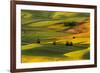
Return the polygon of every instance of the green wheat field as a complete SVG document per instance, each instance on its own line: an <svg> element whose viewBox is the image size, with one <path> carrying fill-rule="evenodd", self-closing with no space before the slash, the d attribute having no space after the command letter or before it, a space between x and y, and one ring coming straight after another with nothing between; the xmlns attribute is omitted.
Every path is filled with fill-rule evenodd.
<svg viewBox="0 0 100 73"><path fill-rule="evenodd" d="M21 10L21 62L24 63L44 62L64 61L75 60L89 60L90 58L90 13L86 13L70 12L52 11L45 11L27 10Z"/></svg>

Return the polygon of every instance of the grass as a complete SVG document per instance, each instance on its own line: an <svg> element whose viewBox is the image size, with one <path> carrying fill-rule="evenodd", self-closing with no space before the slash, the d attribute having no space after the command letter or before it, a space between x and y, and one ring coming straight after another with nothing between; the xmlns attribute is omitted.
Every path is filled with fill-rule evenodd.
<svg viewBox="0 0 100 73"><path fill-rule="evenodd" d="M72 52L74 51L67 53L65 53L64 56L67 56L69 59L74 60L85 59L89 59L88 56L90 49L89 48L85 49L76 51ZM88 54L87 55L87 53L88 53Z"/></svg>
<svg viewBox="0 0 100 73"><path fill-rule="evenodd" d="M89 50L90 44L90 26L89 17L89 13L85 13L67 12L58 12L50 11L52 12L46 11L38 11L22 10L21 12L21 16L22 22L21 20L22 27L21 44L21 50L22 60L21 58L22 63L33 62L37 62L54 61L59 61L76 60L81 60L90 59L90 48ZM64 26L64 23L71 22L75 22L79 23L81 22L85 22L88 18L88 22L78 25L80 24L78 24L72 27L69 25ZM72 46L66 46L65 43L67 42L73 42L74 45ZM81 32L76 34L68 31L69 30L74 30L74 32L76 32L75 30L77 30L77 32ZM37 39L40 39L41 43L36 43ZM53 45L53 41L55 41L58 43L55 45ZM75 36L75 39L73 39L73 36Z"/></svg>
<svg viewBox="0 0 100 73"><path fill-rule="evenodd" d="M34 56L22 55L22 59L21 57L22 61L22 63L27 63L40 62L46 62L57 61L61 61L68 60L64 57L52 57L40 56Z"/></svg>
<svg viewBox="0 0 100 73"><path fill-rule="evenodd" d="M51 44L52 45L48 44L50 45L46 45L39 47L35 47L34 45L34 48L23 50L22 51L22 55L23 53L22 58L22 62L41 62L45 61L43 62L50 61L59 61L74 60L86 59L88 59L84 57L88 57L87 53L89 51L88 47L90 46L87 44L82 44L79 46L66 46L62 44L61 45L57 45L55 46ZM85 56L86 54L87 56Z"/></svg>
<svg viewBox="0 0 100 73"><path fill-rule="evenodd" d="M20 50L27 50L28 48L28 50L33 48L34 46L34 48L42 46L39 44L28 44L30 45L26 45L21 47L22 49Z"/></svg>
<svg viewBox="0 0 100 73"><path fill-rule="evenodd" d="M78 46L67 46L63 44L55 45L49 44L45 44L47 45L43 45L39 47L40 46L37 47L33 45L32 44L33 48L31 46L31 49L30 49L22 50L22 53L24 55L39 56L44 56L57 57L63 57L64 55L62 54L68 53L74 51L81 50L89 47L89 44L81 44ZM29 46L25 46L26 48ZM22 49L24 48L25 49L24 46Z"/></svg>
<svg viewBox="0 0 100 73"><path fill-rule="evenodd" d="M39 31L33 32L35 31L31 32L29 31L23 34L22 35L22 42L30 43L34 43L37 39L37 38L41 38L42 42L44 40L45 42L45 39L54 38L58 37L59 36L66 36L70 34L71 33L67 33L57 32L52 30L48 30L42 31L43 30ZM44 27L44 29L45 29L45 28Z"/></svg>

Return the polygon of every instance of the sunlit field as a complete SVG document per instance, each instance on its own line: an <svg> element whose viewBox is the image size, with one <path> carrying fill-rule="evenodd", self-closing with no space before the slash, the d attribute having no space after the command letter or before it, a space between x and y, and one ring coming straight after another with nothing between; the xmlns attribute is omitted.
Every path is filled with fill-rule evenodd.
<svg viewBox="0 0 100 73"><path fill-rule="evenodd" d="M48 62L61 61L78 60L89 60L90 58L90 14L88 13L69 12L64 12L48 11L44 11L26 10L21 10L21 61L22 63L41 62Z"/></svg>

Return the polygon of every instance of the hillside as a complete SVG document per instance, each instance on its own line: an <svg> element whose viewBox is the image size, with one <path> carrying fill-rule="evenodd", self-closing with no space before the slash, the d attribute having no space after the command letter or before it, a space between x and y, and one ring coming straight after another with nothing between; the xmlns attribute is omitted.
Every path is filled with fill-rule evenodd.
<svg viewBox="0 0 100 73"><path fill-rule="evenodd" d="M28 10L22 10L21 13L21 32L22 33L21 38L21 43L22 61L23 63L30 62L37 62L54 61L60 61L75 60L79 59L77 60L89 59L90 40L90 18L89 20L90 15L89 13L85 13L71 12L66 12L48 11L38 11L32 10L34 11ZM72 45L68 45L68 43L72 43ZM85 56L85 57L82 56L86 55ZM76 57L78 58L75 58Z"/></svg>

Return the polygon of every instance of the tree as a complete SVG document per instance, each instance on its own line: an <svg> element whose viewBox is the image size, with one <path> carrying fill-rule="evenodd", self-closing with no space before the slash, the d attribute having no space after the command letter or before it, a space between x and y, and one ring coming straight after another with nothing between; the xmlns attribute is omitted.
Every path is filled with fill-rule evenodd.
<svg viewBox="0 0 100 73"><path fill-rule="evenodd" d="M69 46L69 42L67 41L65 45L68 46Z"/></svg>
<svg viewBox="0 0 100 73"><path fill-rule="evenodd" d="M77 37L73 36L73 40L74 39Z"/></svg>
<svg viewBox="0 0 100 73"><path fill-rule="evenodd" d="M41 44L40 43L40 39L37 39L37 43Z"/></svg>
<svg viewBox="0 0 100 73"><path fill-rule="evenodd" d="M53 45L56 45L56 41L53 41Z"/></svg>
<svg viewBox="0 0 100 73"><path fill-rule="evenodd" d="M75 26L76 24L76 22L69 22L69 26Z"/></svg>
<svg viewBox="0 0 100 73"><path fill-rule="evenodd" d="M73 42L69 42L67 41L65 45L68 46L73 46Z"/></svg>
<svg viewBox="0 0 100 73"><path fill-rule="evenodd" d="M70 46L73 46L73 44L74 43L70 42Z"/></svg>
<svg viewBox="0 0 100 73"><path fill-rule="evenodd" d="M73 22L75 21L71 22L64 22L64 26L72 26L70 27L76 26L77 22Z"/></svg>

